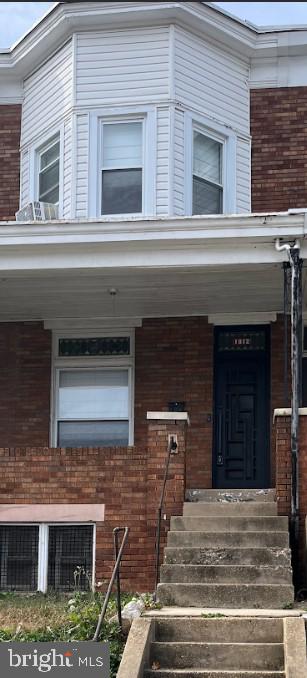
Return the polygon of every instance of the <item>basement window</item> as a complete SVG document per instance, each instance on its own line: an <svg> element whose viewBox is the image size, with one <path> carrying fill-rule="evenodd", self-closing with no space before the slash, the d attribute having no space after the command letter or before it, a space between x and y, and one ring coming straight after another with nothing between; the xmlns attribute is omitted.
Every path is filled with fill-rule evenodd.
<svg viewBox="0 0 307 678"><path fill-rule="evenodd" d="M49 589L59 591L70 591L75 589L90 590L93 585L93 569L94 525L64 525L60 524L54 525L42 524L38 525L4 525L0 527L0 590L5 591L40 591L45 592Z"/></svg>
<svg viewBox="0 0 307 678"><path fill-rule="evenodd" d="M0 526L0 589L4 591L36 591L38 583L38 558L39 530L39 526Z"/></svg>

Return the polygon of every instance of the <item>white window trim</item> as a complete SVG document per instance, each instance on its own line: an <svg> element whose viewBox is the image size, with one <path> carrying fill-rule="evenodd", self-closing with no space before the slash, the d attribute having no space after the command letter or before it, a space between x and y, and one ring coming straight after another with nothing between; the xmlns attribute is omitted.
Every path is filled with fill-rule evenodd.
<svg viewBox="0 0 307 678"><path fill-rule="evenodd" d="M96 561L96 532L97 528L96 523L88 522L82 522L70 523L66 522L46 523L24 522L12 523L2 523L0 520L0 526L19 527L24 527L35 526L39 528L38 557L37 591L44 593L46 593L48 589L48 560L49 538L49 527L53 526L64 527L90 525L93 529L92 552L92 570L91 587L93 592L95 589Z"/></svg>
<svg viewBox="0 0 307 678"><path fill-rule="evenodd" d="M52 366L51 389L50 426L50 443L51 447L57 447L58 400L59 372L63 369L104 369L119 370L126 369L128 373L129 405L129 436L128 445L133 447L134 441L134 380L135 372L134 368L135 358L135 332L130 328L126 332L123 330L98 330L94 329L88 330L70 331L54 331L52 343ZM122 356L88 357L84 356L78 357L62 357L58 355L58 342L60 338L81 338L94 337L97 336L103 336L107 337L118 336L129 337L130 341L130 356Z"/></svg>
<svg viewBox="0 0 307 678"><path fill-rule="evenodd" d="M193 131L197 130L213 140L217 141L223 145L223 163L222 167L223 189L223 214L232 214L236 213L236 150L237 138L235 133L230 129L203 116L189 112L185 112L184 139L184 153L185 157L184 161L185 171L185 215L188 216L192 215L193 191Z"/></svg>
<svg viewBox="0 0 307 678"><path fill-rule="evenodd" d="M117 220L145 216L154 216L156 212L156 108L149 106L140 108L130 107L105 111L94 111L90 112L89 129L88 172L88 217ZM101 128L104 123L136 122L143 121L143 206L142 213L136 213L101 215Z"/></svg>
<svg viewBox="0 0 307 678"><path fill-rule="evenodd" d="M39 155L52 141L57 136L59 136L60 146L59 173L59 199L58 206L59 218L63 217L63 193L64 171L64 123L58 127L41 136L36 143L30 150L30 164L29 187L29 195L30 201L38 201L39 193Z"/></svg>

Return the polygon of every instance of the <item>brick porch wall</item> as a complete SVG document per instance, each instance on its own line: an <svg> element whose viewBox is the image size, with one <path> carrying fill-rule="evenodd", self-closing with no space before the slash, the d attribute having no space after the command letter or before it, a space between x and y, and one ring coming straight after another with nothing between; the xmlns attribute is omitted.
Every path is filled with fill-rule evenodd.
<svg viewBox="0 0 307 678"><path fill-rule="evenodd" d="M306 172L307 152L307 130L306 126L307 104L307 86L251 90L251 112L252 158L252 212L261 212L286 211L290 208L305 208L307 204L307 176Z"/></svg>
<svg viewBox="0 0 307 678"><path fill-rule="evenodd" d="M135 448L85 448L81 449L35 448L0 448L0 491L1 503L26 504L31 503L44 504L105 504L105 521L97 524L96 541L96 581L106 582L110 576L114 562L112 531L115 526L129 526L130 532L121 570L123 590L143 592L154 590L154 563L157 510L161 493L167 450L168 433L178 433L179 453L173 457L170 464L164 508L168 520L162 523L161 555L171 515L181 515L184 498L184 481L185 445L184 424L156 422L149 425L148 450L146 445L139 450Z"/></svg>
<svg viewBox="0 0 307 678"><path fill-rule="evenodd" d="M285 417L277 417L275 421L276 437L276 491L278 506L278 511L280 515L291 515L291 421L289 416ZM299 482L300 504L299 508L300 514L300 568L299 575L301 584L307 586L306 533L305 522L307 511L307 416L300 416L299 458Z"/></svg>
<svg viewBox="0 0 307 678"><path fill-rule="evenodd" d="M0 221L11 220L15 220L15 213L19 207L19 187L20 155L19 151L20 139L21 117L21 105L17 104L0 105Z"/></svg>

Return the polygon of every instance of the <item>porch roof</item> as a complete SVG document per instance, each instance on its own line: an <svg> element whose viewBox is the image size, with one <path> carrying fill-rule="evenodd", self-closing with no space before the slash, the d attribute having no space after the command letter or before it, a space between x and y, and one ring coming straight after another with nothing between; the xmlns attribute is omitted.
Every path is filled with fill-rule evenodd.
<svg viewBox="0 0 307 678"><path fill-rule="evenodd" d="M0 321L57 318L84 318L91 317L112 319L233 313L270 313L283 312L283 279L282 262L287 260L286 252L276 252L275 243L278 237L288 241L300 240L302 258L307 258L306 236L307 232L307 212L302 210L285 213L220 216L131 219L121 220L113 219L60 221L27 223L3 222L0 228Z"/></svg>

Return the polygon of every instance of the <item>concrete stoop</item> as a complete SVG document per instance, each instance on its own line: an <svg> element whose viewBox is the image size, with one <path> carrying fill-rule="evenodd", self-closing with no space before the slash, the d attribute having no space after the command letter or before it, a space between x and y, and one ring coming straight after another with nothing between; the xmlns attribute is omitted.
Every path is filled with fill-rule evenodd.
<svg viewBox="0 0 307 678"><path fill-rule="evenodd" d="M304 618L294 611L284 611L294 600L287 517L278 517L273 490L218 490L190 490L184 507L183 517L172 517L158 588L158 600L164 606L133 622L117 678L307 678L306 643Z"/></svg>
<svg viewBox="0 0 307 678"><path fill-rule="evenodd" d="M208 618L204 616L192 617L169 617L158 612L133 621L117 678L306 678L307 672L305 629L304 619L300 616L292 617L265 617L263 610L260 617L230 617Z"/></svg>
<svg viewBox="0 0 307 678"><path fill-rule="evenodd" d="M191 490L188 495L189 501L185 502L182 516L172 518L161 573L161 579L158 589L158 600L165 606L177 606L254 608L283 608L293 602L294 596L292 581L291 558L287 517L278 516L273 490Z"/></svg>

